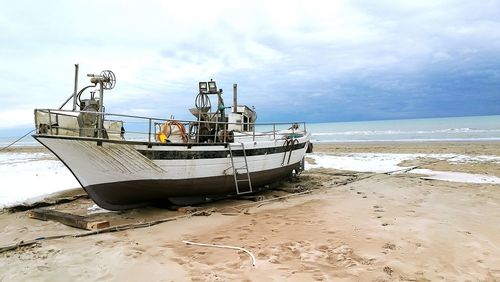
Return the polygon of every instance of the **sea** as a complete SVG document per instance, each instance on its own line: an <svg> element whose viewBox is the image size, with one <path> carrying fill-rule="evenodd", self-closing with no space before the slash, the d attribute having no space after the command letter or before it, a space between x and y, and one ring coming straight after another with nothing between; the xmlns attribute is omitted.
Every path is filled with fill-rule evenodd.
<svg viewBox="0 0 500 282"><path fill-rule="evenodd" d="M312 133L312 143L363 142L414 142L437 141L471 142L476 141L500 141L500 115L488 116L438 118L397 120L350 122L310 123L306 125L306 130ZM29 202L50 193L79 187L79 183L62 163L48 152L35 153L0 151L0 174L2 178L0 186L0 208L20 203ZM362 171L380 172L379 170L393 171L402 160L410 160L420 156L417 155L379 154L364 155L360 154L348 154L326 155L316 154L311 157L324 167ZM491 183L500 184L500 179L492 176L470 175L451 175L447 174L445 179L458 181L478 183ZM40 146L30 135L12 146ZM0 137L0 149L8 145L21 136ZM483 156L484 161L500 163L500 156ZM454 156L461 160L474 161L468 156ZM432 158L449 158L450 156L436 155ZM283 125L281 130L290 125ZM268 126L260 129L269 130Z"/></svg>
<svg viewBox="0 0 500 282"><path fill-rule="evenodd" d="M500 115L493 115L491 116L457 117L437 118L415 119L348 122L318 123L307 124L307 130L312 133L312 141L321 143L336 142L377 142L409 141L413 142L424 141L496 141L500 140Z"/></svg>

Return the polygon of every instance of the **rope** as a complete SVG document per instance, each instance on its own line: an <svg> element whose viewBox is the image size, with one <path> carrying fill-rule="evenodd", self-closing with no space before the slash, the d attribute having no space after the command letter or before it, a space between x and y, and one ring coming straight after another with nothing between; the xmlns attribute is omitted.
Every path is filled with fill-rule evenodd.
<svg viewBox="0 0 500 282"><path fill-rule="evenodd" d="M186 215L182 215L158 220L144 223L126 224L101 229L97 230L74 234L57 235L48 237L40 237L30 241L22 241L18 243L0 247L0 253L8 251L14 250L20 247L36 244L43 240L47 240L65 238L71 237L75 238L111 232L117 232L132 229L144 228L166 222L203 214L208 211L213 211L213 209L205 209ZM421 166L455 158L456 156L443 159L418 165L413 167L380 173L373 173L338 183L332 187L343 186L355 182L360 181L379 175L389 175L393 173L404 171L406 172ZM247 206L255 206L260 207L262 204L274 201L278 201L284 199L325 190L320 188L319 189L309 190L290 194L257 202L241 204L229 207L229 208L240 209ZM252 254L242 248L226 246L232 248L237 248L248 253L252 258L253 267L255 265L255 260ZM182 241L187 244L190 241Z"/></svg>
<svg viewBox="0 0 500 282"><path fill-rule="evenodd" d="M225 245L217 245L211 244L197 243L189 241L184 240L183 243L190 245L195 245L209 247L222 248L239 250L243 251L249 255L252 261L252 266L256 267L256 261L255 257L252 253L245 249L240 247L229 246Z"/></svg>
<svg viewBox="0 0 500 282"><path fill-rule="evenodd" d="M204 93L199 93L195 99L195 107L199 110L203 109L204 108L209 108L209 112L211 108L211 104L210 99L208 95Z"/></svg>
<svg viewBox="0 0 500 282"><path fill-rule="evenodd" d="M30 134L34 131L36 130L34 129L30 131L25 134L21 137L16 140L8 145L0 149L0 151L2 151L8 148L18 142L22 139L26 137L26 136Z"/></svg>
<svg viewBox="0 0 500 282"><path fill-rule="evenodd" d="M96 230L78 233L57 235L51 236L42 236L37 238L33 240L25 241L21 241L17 243L5 246L0 247L0 253L8 251L14 250L20 247L32 245L40 243L45 240L45 241L49 240L67 238L76 238L83 237L105 233L118 232L131 229L135 229L148 227L162 223L176 220L193 216L200 215L213 209L205 209L200 211L194 212L190 214L183 215L142 223L124 224Z"/></svg>
<svg viewBox="0 0 500 282"><path fill-rule="evenodd" d="M172 126L176 126L179 131L178 135L180 135L182 139L183 143L187 143L187 138L185 126L180 122L176 120L170 120L172 121L168 121L163 124L159 125L160 127L158 131L155 136L155 139L160 142L165 143L163 142L167 142L168 138L172 135ZM162 140L161 138L162 133L166 139Z"/></svg>
<svg viewBox="0 0 500 282"><path fill-rule="evenodd" d="M203 215L208 212L212 212L215 211L211 208L207 208L190 214L166 218L154 221L147 222L143 223L139 223L125 224L81 233L66 234L44 237L44 236L36 238L35 240L26 241L22 241L18 243L0 247L0 253L1 253L19 248L19 247L37 244L44 240L48 240L66 238L70 237L75 238L83 237L105 233L116 232L132 229L136 229L148 227L166 222L199 215ZM313 190L306 191L295 193L274 198L268 199L258 202L248 203L236 205L232 207L236 209L248 206L255 206L262 203L267 202L276 201L301 195L309 193L312 193Z"/></svg>

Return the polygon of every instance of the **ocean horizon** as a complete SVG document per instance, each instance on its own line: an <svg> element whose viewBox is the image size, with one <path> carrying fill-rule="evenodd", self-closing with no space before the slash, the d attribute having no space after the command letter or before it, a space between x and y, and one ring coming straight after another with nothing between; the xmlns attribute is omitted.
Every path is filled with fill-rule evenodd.
<svg viewBox="0 0 500 282"><path fill-rule="evenodd" d="M489 116L478 116L456 117L433 118L363 121L335 122L306 123L306 129L311 132L312 136L311 141L317 143L356 142L415 142L438 141L448 142L461 141L500 141L500 115L491 115ZM29 135L15 144L15 146L37 146L40 144ZM19 134L19 136L4 136L0 137L0 146L5 146L11 143L24 134ZM269 126L259 126L257 130L270 130Z"/></svg>
<svg viewBox="0 0 500 282"><path fill-rule="evenodd" d="M489 116L447 117L439 118L427 118L392 120L362 121L344 122L313 123L307 124L307 130L312 132L312 136L311 141L323 143L336 142L414 142L437 141L449 142L458 141L500 141L500 115L491 115Z"/></svg>

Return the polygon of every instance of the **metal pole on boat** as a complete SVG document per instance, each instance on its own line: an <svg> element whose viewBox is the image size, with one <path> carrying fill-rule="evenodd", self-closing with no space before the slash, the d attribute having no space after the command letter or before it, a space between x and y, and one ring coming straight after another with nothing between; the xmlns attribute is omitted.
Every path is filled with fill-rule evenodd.
<svg viewBox="0 0 500 282"><path fill-rule="evenodd" d="M233 113L237 113L237 84L233 84Z"/></svg>
<svg viewBox="0 0 500 282"><path fill-rule="evenodd" d="M150 117L149 119L149 125L148 140L148 146L151 142L151 127L152 121Z"/></svg>
<svg viewBox="0 0 500 282"><path fill-rule="evenodd" d="M102 138L103 136L103 123L104 115L103 96L103 92L104 88L103 84L104 84L101 80L99 83L100 87L100 91L99 96L100 97L99 104L99 112L100 112L98 116L98 138Z"/></svg>
<svg viewBox="0 0 500 282"><path fill-rule="evenodd" d="M34 111L34 117L35 123L36 133L40 133L38 121L38 111L36 108Z"/></svg>
<svg viewBox="0 0 500 282"><path fill-rule="evenodd" d="M79 64L75 64L75 72L74 85L73 102L73 111L77 110L76 109L76 103L78 87L78 80Z"/></svg>
<svg viewBox="0 0 500 282"><path fill-rule="evenodd" d="M78 64L75 64L75 80L74 91L71 96L67 98L67 99L59 108L60 111L72 98L73 100L73 111L75 111L76 107L76 102L77 88L77 84L78 68Z"/></svg>
<svg viewBox="0 0 500 282"><path fill-rule="evenodd" d="M52 126L51 113L49 108L48 113L49 119L49 123L50 135L53 135Z"/></svg>

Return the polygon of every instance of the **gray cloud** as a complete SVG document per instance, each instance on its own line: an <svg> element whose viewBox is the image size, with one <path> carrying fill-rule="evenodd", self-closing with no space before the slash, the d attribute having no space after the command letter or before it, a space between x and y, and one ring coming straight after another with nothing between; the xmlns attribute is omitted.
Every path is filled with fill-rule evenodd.
<svg viewBox="0 0 500 282"><path fill-rule="evenodd" d="M33 107L57 107L72 91L72 64L81 63L82 73L113 69L118 77L117 88L107 95L108 111L138 109L143 114L188 118L187 108L191 106L199 80L217 79L229 97L232 83L239 82L241 101L257 106L260 120L280 120L291 118L313 121L351 120L489 114L499 114L500 58L500 4L496 1L419 1L415 2L354 0L314 2L300 1L274 2L254 1L242 2L220 1L207 6L204 2L190 1L173 4L161 1L133 2L111 1L77 1L54 3L3 3L0 15L0 95L5 106L0 112L2 120L15 115L14 122L0 121L0 127L24 126L31 123ZM79 84L85 84L82 76Z"/></svg>

